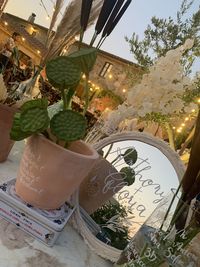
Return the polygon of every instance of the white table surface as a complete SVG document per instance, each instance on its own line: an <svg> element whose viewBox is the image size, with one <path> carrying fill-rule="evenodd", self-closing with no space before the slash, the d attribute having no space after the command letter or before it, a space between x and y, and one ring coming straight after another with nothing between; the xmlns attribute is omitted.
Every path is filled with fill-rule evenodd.
<svg viewBox="0 0 200 267"><path fill-rule="evenodd" d="M56 243L54 247L50 248L41 243L22 231L15 226L1 219L0 220L0 267L49 267L53 266L58 267L111 267L113 264L101 258L89 249L77 232L69 225L67 225ZM23 142L17 142L11 152L7 161L3 163L0 163L0 183L16 177L17 170L21 156L24 144Z"/></svg>

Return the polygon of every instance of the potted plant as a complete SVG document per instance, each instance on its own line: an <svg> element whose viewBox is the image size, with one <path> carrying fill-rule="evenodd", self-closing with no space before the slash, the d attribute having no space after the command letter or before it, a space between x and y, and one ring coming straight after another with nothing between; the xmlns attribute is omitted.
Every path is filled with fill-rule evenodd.
<svg viewBox="0 0 200 267"><path fill-rule="evenodd" d="M82 49L67 56L59 56L47 62L45 68L47 77L50 84L60 91L62 98L63 104L58 106L55 112L48 112L48 102L45 98L33 100L25 103L15 115L10 137L14 140L20 140L29 137L24 151L17 176L15 189L17 194L25 201L37 207L44 209L54 209L58 208L67 200L78 187L93 167L99 156L95 150L81 140L85 135L87 125L85 115L88 107L89 97L89 74L95 63L97 55L97 49L92 47L87 49ZM122 8L123 0L116 4L116 1L104 1L95 29L95 34L91 42L92 46L97 36L102 30L104 26L106 36L110 34L127 8L131 1L127 1ZM85 75L84 85L85 97L85 106L82 114L72 110L71 105L72 98L82 78L83 74ZM81 18L81 28L80 41L83 37L83 34L86 29L92 4L92 0L82 1Z"/></svg>
<svg viewBox="0 0 200 267"><path fill-rule="evenodd" d="M88 75L95 62L96 56L96 49L92 48L87 50L81 50L68 56L61 56L48 62L46 66L46 72L49 82L61 92L63 103L59 110L56 114L48 113L48 103L47 99L39 99L26 102L16 114L11 132L11 138L15 140L21 140L29 136L20 165L16 183L16 193L24 200L28 203L43 209L54 209L60 207L71 195L89 172L98 158L98 154L92 147L79 140L84 137L87 125L84 114L77 113L71 109L71 100L77 86L81 80L82 72ZM85 86L87 91L87 83Z"/></svg>

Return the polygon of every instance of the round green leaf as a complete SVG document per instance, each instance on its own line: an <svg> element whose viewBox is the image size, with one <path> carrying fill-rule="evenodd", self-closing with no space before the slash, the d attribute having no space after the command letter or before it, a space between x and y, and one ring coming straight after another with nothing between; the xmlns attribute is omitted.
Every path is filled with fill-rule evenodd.
<svg viewBox="0 0 200 267"><path fill-rule="evenodd" d="M69 141L73 141L78 140L84 137L86 130L87 125L85 117L80 114L80 113L70 110L65 110L58 113L51 119L50 126L52 133L60 140Z"/></svg>
<svg viewBox="0 0 200 267"><path fill-rule="evenodd" d="M97 55L97 49L95 48L92 48L88 49L80 49L80 50L75 52L68 56L69 57L75 60L75 62L81 66L81 68L82 72L87 73L89 73L92 69L96 61Z"/></svg>
<svg viewBox="0 0 200 267"><path fill-rule="evenodd" d="M137 160L138 156L137 152L134 148L130 148L126 150L123 156L124 158L124 160L126 163L127 164L130 166L132 166Z"/></svg>
<svg viewBox="0 0 200 267"><path fill-rule="evenodd" d="M36 107L37 108L32 108L24 111L24 112L21 113L20 120L20 127L23 132L30 132L35 133L39 131L41 131L47 128L49 124L49 119L47 110Z"/></svg>
<svg viewBox="0 0 200 267"><path fill-rule="evenodd" d="M48 102L47 98L40 98L42 99L37 99L28 101L23 104L20 109L23 111L33 108L38 107L38 108L42 108L46 109L48 106Z"/></svg>
<svg viewBox="0 0 200 267"><path fill-rule="evenodd" d="M61 56L48 62L46 66L46 71L47 77L50 83L55 87L60 89L61 88L66 88L75 86L79 83L81 76L81 70L80 66L73 61L73 60L68 57L64 56Z"/></svg>
<svg viewBox="0 0 200 267"><path fill-rule="evenodd" d="M21 115L20 113L16 113L14 116L13 124L11 129L10 136L11 139L17 141L23 140L23 139L27 138L27 137L32 135L32 133L30 132L23 132L20 127L20 115Z"/></svg>
<svg viewBox="0 0 200 267"><path fill-rule="evenodd" d="M120 172L124 178L124 181L127 182L128 186L132 185L135 181L135 172L132 168L128 167L123 167L120 171Z"/></svg>

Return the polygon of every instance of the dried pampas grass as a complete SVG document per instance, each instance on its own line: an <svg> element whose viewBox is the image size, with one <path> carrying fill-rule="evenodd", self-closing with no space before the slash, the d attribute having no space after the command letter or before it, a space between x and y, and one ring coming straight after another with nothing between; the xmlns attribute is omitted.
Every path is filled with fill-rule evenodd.
<svg viewBox="0 0 200 267"><path fill-rule="evenodd" d="M59 12L60 12L63 6L64 0L56 0L55 8L51 21L49 29L47 35L46 45L48 48L51 41L50 38L51 40L52 35L52 31L57 21Z"/></svg>
<svg viewBox="0 0 200 267"><path fill-rule="evenodd" d="M75 37L80 33L80 21L81 9L80 0L74 0L67 6L65 12L61 21L57 28L56 32L50 43L49 48L47 54L42 63L44 65L46 61L47 61L53 58L58 55L61 50L65 47L68 47L71 43L75 41ZM92 25L95 21L100 11L103 0L95 0L93 3L89 20L88 26Z"/></svg>

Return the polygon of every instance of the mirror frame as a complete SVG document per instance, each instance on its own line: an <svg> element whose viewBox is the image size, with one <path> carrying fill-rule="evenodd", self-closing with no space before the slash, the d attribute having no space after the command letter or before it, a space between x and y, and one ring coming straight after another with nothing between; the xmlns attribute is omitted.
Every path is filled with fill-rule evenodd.
<svg viewBox="0 0 200 267"><path fill-rule="evenodd" d="M178 177L179 181L181 180L183 176L185 171L185 167L177 153L169 147L169 144L149 134L141 132L122 132L120 133L114 134L101 140L97 143L92 146L97 150L100 149L112 143L117 142L126 141L128 140L139 141L152 146L156 148L165 155L172 165ZM91 233L83 219L81 215L79 204L74 214L73 225L83 238L85 242L90 248L92 250L98 255L113 262L117 262L121 254L122 250L117 249L108 245L104 243L98 239Z"/></svg>

